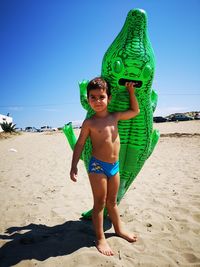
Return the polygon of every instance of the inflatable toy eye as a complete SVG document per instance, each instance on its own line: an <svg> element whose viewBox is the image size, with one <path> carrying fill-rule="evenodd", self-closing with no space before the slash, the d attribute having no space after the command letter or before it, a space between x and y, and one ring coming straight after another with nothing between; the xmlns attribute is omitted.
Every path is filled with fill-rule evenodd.
<svg viewBox="0 0 200 267"><path fill-rule="evenodd" d="M113 69L116 74L117 72L117 74L122 72L123 68L123 64L119 58L118 60L116 60L113 64Z"/></svg>
<svg viewBox="0 0 200 267"><path fill-rule="evenodd" d="M146 66L144 68L143 73L143 77L146 81L147 78L148 80L151 75L152 71L152 67L148 64L146 64Z"/></svg>

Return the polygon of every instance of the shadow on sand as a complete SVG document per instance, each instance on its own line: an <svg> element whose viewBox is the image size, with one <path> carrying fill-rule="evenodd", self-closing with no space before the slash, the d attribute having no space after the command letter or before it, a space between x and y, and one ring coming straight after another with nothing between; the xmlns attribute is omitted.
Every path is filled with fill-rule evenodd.
<svg viewBox="0 0 200 267"><path fill-rule="evenodd" d="M24 260L28 260L35 259L41 261L43 261L51 257L61 256L70 254L83 247L91 247L95 245L94 243L95 237L93 229L92 222L84 220L80 220L76 221L69 221L62 224L50 227L45 225L30 224L26 226L20 227L11 227L7 229L4 235L0 235L0 239L8 240L0 249L0 267L6 267L14 265ZM109 220L105 220L104 228L107 230L111 228L111 224Z"/></svg>

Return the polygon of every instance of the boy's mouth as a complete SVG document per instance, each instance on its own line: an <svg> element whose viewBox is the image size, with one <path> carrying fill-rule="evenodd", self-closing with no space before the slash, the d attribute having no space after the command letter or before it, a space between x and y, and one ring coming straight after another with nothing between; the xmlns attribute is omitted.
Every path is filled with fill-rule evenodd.
<svg viewBox="0 0 200 267"><path fill-rule="evenodd" d="M120 80L119 78L119 82L118 80L119 85L125 86L125 83L128 82L134 82L135 83L135 87L138 88L140 88L142 85L142 81L134 80L127 79L121 78Z"/></svg>

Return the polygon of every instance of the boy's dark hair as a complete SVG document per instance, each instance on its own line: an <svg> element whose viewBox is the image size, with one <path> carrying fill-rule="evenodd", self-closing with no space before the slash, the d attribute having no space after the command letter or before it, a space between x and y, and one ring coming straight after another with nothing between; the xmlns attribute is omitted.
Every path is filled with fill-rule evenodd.
<svg viewBox="0 0 200 267"><path fill-rule="evenodd" d="M110 89L109 83L106 81L101 77L97 77L93 79L88 83L87 88L87 98L89 98L89 93L91 90L98 89L102 89L106 90L106 92L109 98L111 94Z"/></svg>

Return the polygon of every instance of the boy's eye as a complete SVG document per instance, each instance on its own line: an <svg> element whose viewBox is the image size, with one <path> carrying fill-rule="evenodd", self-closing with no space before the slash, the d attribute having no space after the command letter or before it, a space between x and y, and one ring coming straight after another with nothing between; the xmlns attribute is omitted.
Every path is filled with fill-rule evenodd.
<svg viewBox="0 0 200 267"><path fill-rule="evenodd" d="M92 101L96 101L101 100L102 102L105 98L105 96L103 95L98 97L92 96L90 96L90 98Z"/></svg>

